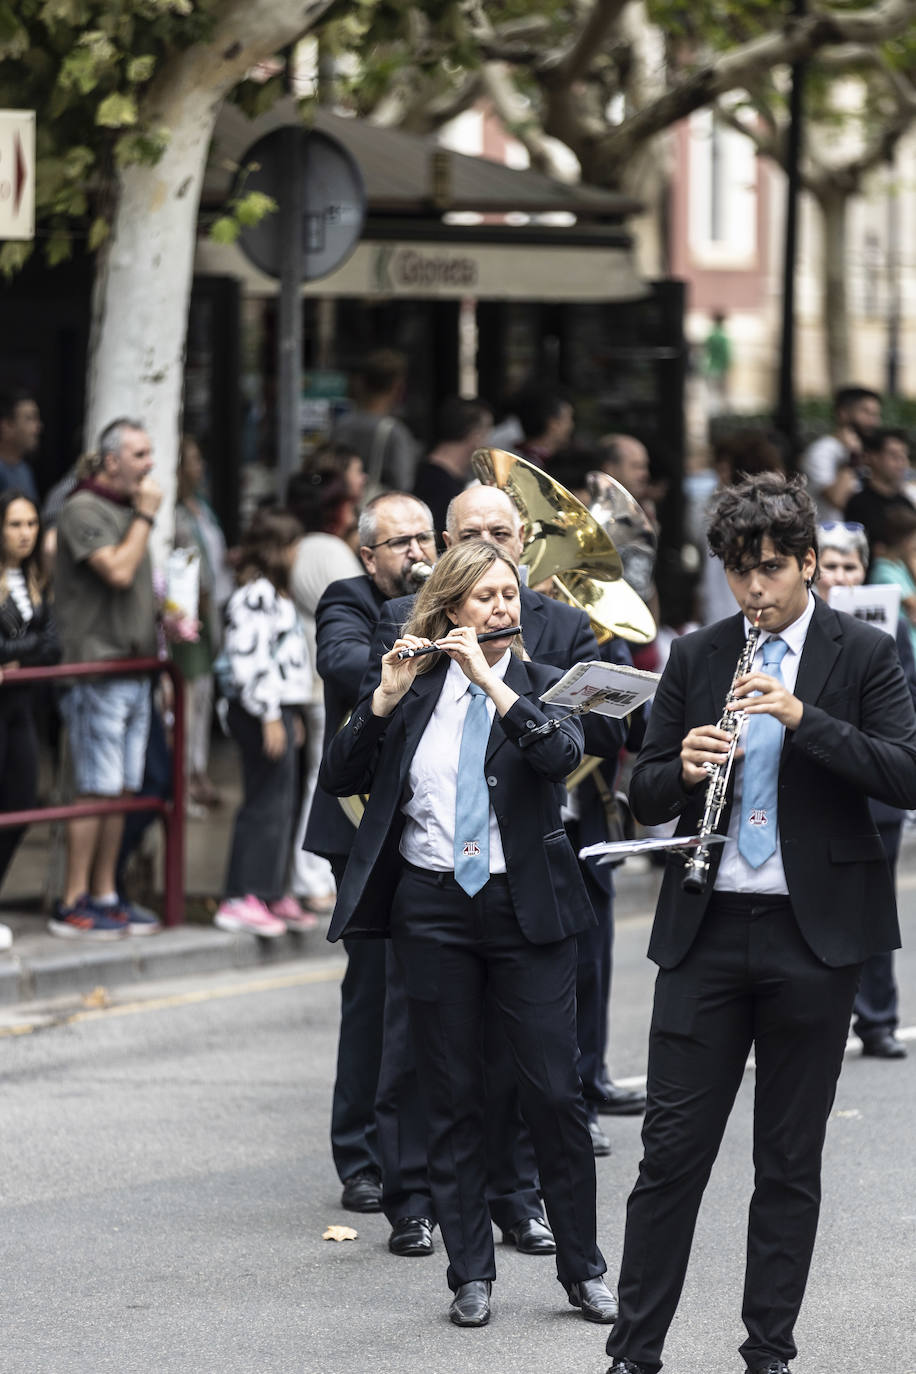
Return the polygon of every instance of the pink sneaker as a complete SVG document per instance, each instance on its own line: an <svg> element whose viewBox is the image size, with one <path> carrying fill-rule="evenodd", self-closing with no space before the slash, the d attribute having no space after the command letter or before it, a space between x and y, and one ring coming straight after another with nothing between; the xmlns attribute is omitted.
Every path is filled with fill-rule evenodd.
<svg viewBox="0 0 916 1374"><path fill-rule="evenodd" d="M268 904L269 910L271 914L284 922L287 930L302 933L312 930L318 925L318 919L314 912L303 908L293 895L289 894Z"/></svg>
<svg viewBox="0 0 916 1374"><path fill-rule="evenodd" d="M250 894L243 897L228 899L221 903L214 917L214 924L219 928L230 933L243 932L253 933L265 938L276 938L286 933L286 924L272 915L267 906L257 898Z"/></svg>

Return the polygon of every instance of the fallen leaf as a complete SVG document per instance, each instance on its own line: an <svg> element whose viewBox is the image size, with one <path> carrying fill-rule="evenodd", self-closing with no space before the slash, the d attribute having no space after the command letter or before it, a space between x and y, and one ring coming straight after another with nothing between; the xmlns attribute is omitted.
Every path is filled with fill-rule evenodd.
<svg viewBox="0 0 916 1374"><path fill-rule="evenodd" d="M357 1231L348 1226L338 1225L330 1225L323 1234L322 1239L340 1242L348 1240L353 1240L357 1239L358 1235Z"/></svg>
<svg viewBox="0 0 916 1374"><path fill-rule="evenodd" d="M82 1000L84 1005L89 1008L107 1008L111 1003L111 999L107 990L104 986L98 985L88 995L84 996Z"/></svg>

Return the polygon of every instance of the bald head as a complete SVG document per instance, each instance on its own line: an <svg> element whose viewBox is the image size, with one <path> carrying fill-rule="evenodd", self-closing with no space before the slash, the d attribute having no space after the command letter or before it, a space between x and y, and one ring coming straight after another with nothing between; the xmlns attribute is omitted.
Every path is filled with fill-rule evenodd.
<svg viewBox="0 0 916 1374"><path fill-rule="evenodd" d="M500 548L518 565L523 548L522 535L522 523L516 508L508 495L497 487L480 485L471 487L454 498L448 507L444 537L447 547L473 539L484 539Z"/></svg>

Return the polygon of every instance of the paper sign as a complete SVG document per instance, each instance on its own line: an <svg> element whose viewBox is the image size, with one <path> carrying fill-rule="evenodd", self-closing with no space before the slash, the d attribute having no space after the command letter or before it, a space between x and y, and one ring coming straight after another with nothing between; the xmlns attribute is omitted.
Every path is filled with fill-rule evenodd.
<svg viewBox="0 0 916 1374"><path fill-rule="evenodd" d="M835 610L842 611L885 631L896 638L900 609L901 590L898 586L881 584L850 587L833 586L828 593L828 604Z"/></svg>
<svg viewBox="0 0 916 1374"><path fill-rule="evenodd" d="M654 694L660 678L658 674L622 665L613 665L600 660L575 665L557 683L541 696L541 700L566 709L580 707L590 702L589 710L598 714L621 718L637 709Z"/></svg>

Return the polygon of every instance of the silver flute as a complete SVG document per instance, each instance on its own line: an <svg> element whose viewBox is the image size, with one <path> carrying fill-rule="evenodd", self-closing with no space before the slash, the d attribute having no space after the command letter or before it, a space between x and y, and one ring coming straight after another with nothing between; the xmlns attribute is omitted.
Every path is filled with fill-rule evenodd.
<svg viewBox="0 0 916 1374"><path fill-rule="evenodd" d="M701 841L716 833L725 803L729 781L741 734L747 715L724 709L717 727L730 735L728 750L718 764L704 763L709 778L705 794L704 814L697 835L701 842L686 862L682 885L687 892L702 892L707 884L710 862L710 847ZM733 698L737 681L750 672L761 632L758 615L749 632L737 664L726 699L726 707Z"/></svg>

